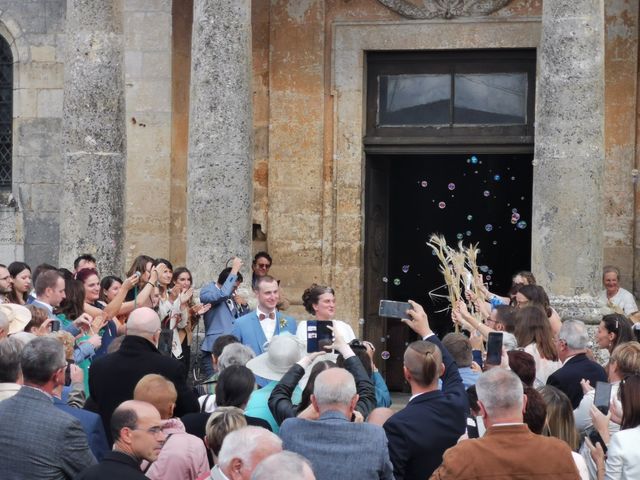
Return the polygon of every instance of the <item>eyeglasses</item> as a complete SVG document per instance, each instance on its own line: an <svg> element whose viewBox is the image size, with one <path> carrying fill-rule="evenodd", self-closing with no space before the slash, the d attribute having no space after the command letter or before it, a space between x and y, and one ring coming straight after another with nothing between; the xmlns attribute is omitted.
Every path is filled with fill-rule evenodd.
<svg viewBox="0 0 640 480"><path fill-rule="evenodd" d="M156 427L151 427L147 429L133 428L130 430L137 430L146 432L156 436L163 433L162 427L158 426L154 426Z"/></svg>
<svg viewBox="0 0 640 480"><path fill-rule="evenodd" d="M257 263L256 266L258 268L263 268L267 269L271 267L271 264L267 263Z"/></svg>

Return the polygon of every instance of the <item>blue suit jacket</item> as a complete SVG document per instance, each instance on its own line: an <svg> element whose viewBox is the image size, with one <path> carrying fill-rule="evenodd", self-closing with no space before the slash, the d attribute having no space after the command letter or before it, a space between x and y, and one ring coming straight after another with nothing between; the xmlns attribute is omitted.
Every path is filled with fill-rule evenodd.
<svg viewBox="0 0 640 480"><path fill-rule="evenodd" d="M441 349L445 371L442 378L443 389L421 394L410 401L405 408L388 419L383 426L389 442L389 450L396 480L427 479L441 463L444 451L455 445L466 429L466 417L469 411L468 400L456 363L437 337L433 335L426 340L435 344Z"/></svg>
<svg viewBox="0 0 640 480"><path fill-rule="evenodd" d="M265 351L263 347L267 340L255 310L235 320L232 333L243 344L250 347L257 356ZM283 332L288 332L295 336L297 327L295 320L284 316L281 312L276 312L276 322L274 335L278 335ZM280 325L282 318L286 323L282 328Z"/></svg>
<svg viewBox="0 0 640 480"><path fill-rule="evenodd" d="M216 339L222 335L231 334L234 322L236 317L227 304L227 300L231 299L237 276L233 274L229 274L224 284L219 289L215 282L211 282L203 287L200 293L200 301L204 304L210 303L212 307L204 316L205 334L205 338L201 346L201 351L211 352Z"/></svg>
<svg viewBox="0 0 640 480"><path fill-rule="evenodd" d="M82 409L72 407L54 396L54 405L59 409L69 414L78 420L87 436L90 449L98 461L101 461L105 453L110 451L101 418L98 414Z"/></svg>
<svg viewBox="0 0 640 480"><path fill-rule="evenodd" d="M319 419L314 421L295 418L286 419L281 426L280 433L283 443L283 449L295 452L302 455L310 461L317 480L355 479L393 479L393 468L389 458L386 438L382 428L368 423L350 423L341 412L329 411L322 414Z"/></svg>

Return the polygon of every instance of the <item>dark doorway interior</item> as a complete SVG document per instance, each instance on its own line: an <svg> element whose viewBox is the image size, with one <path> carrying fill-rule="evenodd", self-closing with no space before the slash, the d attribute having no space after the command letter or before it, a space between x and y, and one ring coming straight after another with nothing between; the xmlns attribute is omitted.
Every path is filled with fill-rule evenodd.
<svg viewBox="0 0 640 480"><path fill-rule="evenodd" d="M466 154L367 155L367 210L365 256L365 292L366 333L380 351L390 352L381 368L391 390L402 390L404 386L402 375L402 355L407 343L413 340L406 327L396 320L377 318L377 304L381 298L406 301L412 299L422 304L429 314L432 326L440 337L453 329L448 311L438 312L448 306L447 300L428 294L444 284L436 258L426 243L433 232L443 234L450 246L455 246L461 239L465 245L478 242L481 251L478 262L492 291L505 294L510 285L511 276L515 271L530 268L531 235L532 154L476 154L470 152ZM442 289L433 293L446 294L446 289Z"/></svg>

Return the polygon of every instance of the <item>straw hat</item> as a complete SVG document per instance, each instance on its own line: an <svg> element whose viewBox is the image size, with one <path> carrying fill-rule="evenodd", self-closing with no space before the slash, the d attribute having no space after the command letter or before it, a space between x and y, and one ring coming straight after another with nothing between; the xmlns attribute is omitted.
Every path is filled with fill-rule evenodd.
<svg viewBox="0 0 640 480"><path fill-rule="evenodd" d="M271 341L266 346L266 351L260 355L249 361L246 365L256 376L271 380L280 380L285 373L297 362L301 359L304 353L304 346L297 337L288 333L284 333L273 337Z"/></svg>
<svg viewBox="0 0 640 480"><path fill-rule="evenodd" d="M0 304L0 310L8 319L10 323L8 334L10 335L24 330L25 326L31 321L31 312L25 307L21 305L8 303Z"/></svg>

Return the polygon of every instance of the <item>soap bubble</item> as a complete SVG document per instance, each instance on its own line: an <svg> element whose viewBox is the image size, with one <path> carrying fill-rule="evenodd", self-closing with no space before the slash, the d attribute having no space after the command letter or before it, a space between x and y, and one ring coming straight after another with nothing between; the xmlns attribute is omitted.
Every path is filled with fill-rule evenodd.
<svg viewBox="0 0 640 480"><path fill-rule="evenodd" d="M515 216L512 216L511 219L511 224L514 224L515 225L518 221L517 217L516 219Z"/></svg>
<svg viewBox="0 0 640 480"><path fill-rule="evenodd" d="M358 322L360 325L364 325L365 324L365 320L362 318L360 318Z"/></svg>
<svg viewBox="0 0 640 480"><path fill-rule="evenodd" d="M433 250L432 249L431 253L434 257L436 254L437 253Z"/></svg>
<svg viewBox="0 0 640 480"><path fill-rule="evenodd" d="M453 183L449 183L448 185L448 189L452 191L453 190L455 189L455 184Z"/></svg>
<svg viewBox="0 0 640 480"><path fill-rule="evenodd" d="M475 169L474 174L478 174L478 170L476 170Z"/></svg>
<svg viewBox="0 0 640 480"><path fill-rule="evenodd" d="M489 275L492 275L493 274L493 270L491 269L489 269L488 272Z"/></svg>
<svg viewBox="0 0 640 480"><path fill-rule="evenodd" d="M424 180L420 182L420 184L423 188L426 187L427 187L428 183L426 180Z"/></svg>
<svg viewBox="0 0 640 480"><path fill-rule="evenodd" d="M527 226L527 222L525 221L521 221L517 223L517 228L521 229L525 229Z"/></svg>
<svg viewBox="0 0 640 480"><path fill-rule="evenodd" d="M521 200L525 200L525 197L523 196L519 199Z"/></svg>
<svg viewBox="0 0 640 480"><path fill-rule="evenodd" d="M397 278L393 280L393 284L396 286L398 286L402 283L401 282L399 278Z"/></svg>
<svg viewBox="0 0 640 480"><path fill-rule="evenodd" d="M410 269L410 265L404 265L402 266L402 270L404 273L408 273L409 269Z"/></svg>
<svg viewBox="0 0 640 480"><path fill-rule="evenodd" d="M484 197L488 197L490 196L490 192L487 190L486 189L483 193Z"/></svg>
<svg viewBox="0 0 640 480"><path fill-rule="evenodd" d="M467 236L471 236L471 230L470 232L469 230L465 232Z"/></svg>
<svg viewBox="0 0 640 480"><path fill-rule="evenodd" d="M466 162L469 163L472 161L469 159L467 159Z"/></svg>
<svg viewBox="0 0 640 480"><path fill-rule="evenodd" d="M491 224L487 224L486 226L485 224L485 229L487 232L491 232L493 230L493 226Z"/></svg>
<svg viewBox="0 0 640 480"><path fill-rule="evenodd" d="M495 174L493 178L494 180L495 181L500 181L501 178L500 175L496 174L496 176Z"/></svg>
<svg viewBox="0 0 640 480"><path fill-rule="evenodd" d="M487 272L489 269L490 268L486 265L482 265L478 267L481 272Z"/></svg>
<svg viewBox="0 0 640 480"><path fill-rule="evenodd" d="M446 203L444 201L440 201L442 202L439 202L438 206L440 209L444 209L446 207Z"/></svg>
<svg viewBox="0 0 640 480"><path fill-rule="evenodd" d="M491 275L486 275L485 279L488 281L491 280L492 276L491 278Z"/></svg>
<svg viewBox="0 0 640 480"><path fill-rule="evenodd" d="M456 236L458 240L462 240L464 236L463 235L462 233L458 233Z"/></svg>
<svg viewBox="0 0 640 480"><path fill-rule="evenodd" d="M514 214L518 212L517 208L513 208L512 210L512 214L513 212Z"/></svg>
<svg viewBox="0 0 640 480"><path fill-rule="evenodd" d="M472 164L476 164L478 163L478 159L475 155L471 157L471 160L470 158Z"/></svg>
<svg viewBox="0 0 640 480"><path fill-rule="evenodd" d="M493 243L493 245L497 245L499 243L495 240L491 243Z"/></svg>
<svg viewBox="0 0 640 480"><path fill-rule="evenodd" d="M382 351L381 354L381 358L384 360L388 360L390 357L390 353L387 351Z"/></svg>
<svg viewBox="0 0 640 480"><path fill-rule="evenodd" d="M382 281L383 283L387 283L388 282L388 278L386 277L382 277Z"/></svg>
<svg viewBox="0 0 640 480"><path fill-rule="evenodd" d="M472 215L467 215L467 220L470 221L474 218L473 217Z"/></svg>
<svg viewBox="0 0 640 480"><path fill-rule="evenodd" d="M513 177L512 175L511 180L514 181L515 179L514 175Z"/></svg>

